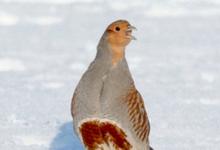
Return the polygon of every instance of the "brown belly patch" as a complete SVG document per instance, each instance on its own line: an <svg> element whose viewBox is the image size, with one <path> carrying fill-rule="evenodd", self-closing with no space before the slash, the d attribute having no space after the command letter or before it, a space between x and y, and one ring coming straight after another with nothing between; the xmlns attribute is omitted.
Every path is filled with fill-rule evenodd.
<svg viewBox="0 0 220 150"><path fill-rule="evenodd" d="M88 121L84 123L80 126L80 131L84 145L89 149L87 150L92 150L101 149L100 145L105 144L109 145L111 144L114 146L115 150L131 150L132 146L131 145L127 140L126 137L127 137L124 131L116 125L112 123L107 121L101 122L98 120L94 120L92 121Z"/></svg>

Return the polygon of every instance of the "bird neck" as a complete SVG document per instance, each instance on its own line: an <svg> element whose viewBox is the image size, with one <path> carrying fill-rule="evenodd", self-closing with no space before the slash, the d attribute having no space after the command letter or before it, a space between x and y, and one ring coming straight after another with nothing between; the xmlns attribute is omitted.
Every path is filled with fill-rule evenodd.
<svg viewBox="0 0 220 150"><path fill-rule="evenodd" d="M111 60L113 66L117 65L118 63L119 62L124 58L125 54L125 47L120 46L116 45L110 45L109 48L110 46L111 55L112 59Z"/></svg>
<svg viewBox="0 0 220 150"><path fill-rule="evenodd" d="M100 41L98 45L97 50L96 59L102 59L106 62L108 62L113 66L117 65L117 64L123 60L124 60L125 56L125 46L116 45L110 44L109 43L105 35L104 34Z"/></svg>

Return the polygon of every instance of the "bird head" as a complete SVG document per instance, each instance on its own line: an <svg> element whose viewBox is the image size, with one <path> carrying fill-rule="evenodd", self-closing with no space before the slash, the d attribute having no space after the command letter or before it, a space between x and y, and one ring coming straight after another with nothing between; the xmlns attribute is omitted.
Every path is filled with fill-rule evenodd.
<svg viewBox="0 0 220 150"><path fill-rule="evenodd" d="M130 25L130 23L128 21L124 20L117 20L109 25L106 30L107 34L107 39L110 45L121 47L124 47L129 44L131 40L135 40L136 38L132 35L132 31L137 29L134 26Z"/></svg>

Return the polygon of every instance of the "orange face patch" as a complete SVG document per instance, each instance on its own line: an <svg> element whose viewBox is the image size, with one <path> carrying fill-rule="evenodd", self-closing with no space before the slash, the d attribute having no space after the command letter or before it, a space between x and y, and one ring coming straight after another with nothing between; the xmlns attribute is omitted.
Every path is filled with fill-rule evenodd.
<svg viewBox="0 0 220 150"><path fill-rule="evenodd" d="M106 145L112 144L115 148L117 150L130 150L132 147L125 137L127 137L123 130L121 129L115 125L109 122L101 122L97 120L95 121L89 121L82 124L80 128L80 132L84 143L88 150L97 150L95 149L100 148L101 144L108 144Z"/></svg>
<svg viewBox="0 0 220 150"><path fill-rule="evenodd" d="M124 50L126 46L131 40L130 36L129 36L131 33L131 29L129 32L128 30L130 25L129 22L128 22L124 20L119 20L110 24L106 30L107 34L107 37L108 43L111 49L112 55L112 64L114 65L121 60L124 56Z"/></svg>
<svg viewBox="0 0 220 150"><path fill-rule="evenodd" d="M119 20L119 21L114 22L108 26L108 29L107 27L106 31L108 34L107 33L107 38L110 45L115 46L121 47L125 47L131 40L128 36L129 33L130 35L130 32L128 32L128 29L130 25L127 21L123 20Z"/></svg>

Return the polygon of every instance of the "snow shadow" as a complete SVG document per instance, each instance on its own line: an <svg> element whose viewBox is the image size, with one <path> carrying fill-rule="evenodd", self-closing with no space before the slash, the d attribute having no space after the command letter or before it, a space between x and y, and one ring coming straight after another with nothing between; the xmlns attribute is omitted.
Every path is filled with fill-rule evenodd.
<svg viewBox="0 0 220 150"><path fill-rule="evenodd" d="M73 124L72 122L68 122L64 124L60 127L60 128L58 133L52 141L50 145L50 146L49 150L84 150L84 149L80 141L73 130Z"/></svg>

